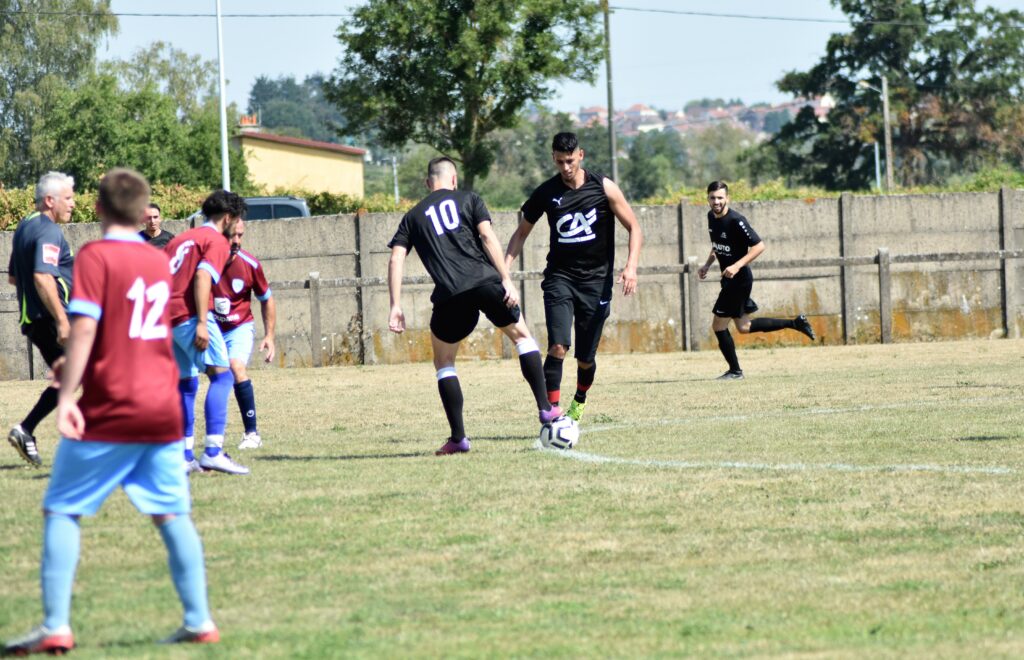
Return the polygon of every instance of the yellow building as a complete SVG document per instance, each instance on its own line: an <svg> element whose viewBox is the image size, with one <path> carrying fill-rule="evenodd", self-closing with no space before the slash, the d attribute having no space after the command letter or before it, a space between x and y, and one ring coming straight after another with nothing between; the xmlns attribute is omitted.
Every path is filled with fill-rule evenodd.
<svg viewBox="0 0 1024 660"><path fill-rule="evenodd" d="M251 180L256 184L266 186L268 192L280 188L293 190L298 189L320 192L339 193L361 198L364 192L363 182L365 150L337 144L243 130L234 140L243 152Z"/></svg>

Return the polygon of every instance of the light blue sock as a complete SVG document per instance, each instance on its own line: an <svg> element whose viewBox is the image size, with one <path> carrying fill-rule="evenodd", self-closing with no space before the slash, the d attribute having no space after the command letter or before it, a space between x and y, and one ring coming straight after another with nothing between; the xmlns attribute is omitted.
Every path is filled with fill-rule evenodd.
<svg viewBox="0 0 1024 660"><path fill-rule="evenodd" d="M202 544L189 515L178 515L172 520L158 527L168 552L168 562L173 583L184 608L184 625L195 630L210 620L205 570Z"/></svg>
<svg viewBox="0 0 1024 660"><path fill-rule="evenodd" d="M228 402L233 389L234 377L230 371L227 371L210 376L210 384L204 404L204 410L206 425L206 436L215 435L223 436L226 427L228 408ZM215 449L214 453L206 452L209 456L219 453L219 448L207 447L207 450Z"/></svg>
<svg viewBox="0 0 1024 660"><path fill-rule="evenodd" d="M41 581L44 616L44 626L51 631L70 623L70 611L74 578L80 552L80 531L77 519L68 515L47 513L44 518L44 534L41 567Z"/></svg>
<svg viewBox="0 0 1024 660"><path fill-rule="evenodd" d="M194 437L194 422L195 416L194 411L195 399L198 391L199 383L198 376L179 380L178 390L179 390L184 423L183 437ZM185 450L185 459L190 462L194 457L193 451L190 447Z"/></svg>

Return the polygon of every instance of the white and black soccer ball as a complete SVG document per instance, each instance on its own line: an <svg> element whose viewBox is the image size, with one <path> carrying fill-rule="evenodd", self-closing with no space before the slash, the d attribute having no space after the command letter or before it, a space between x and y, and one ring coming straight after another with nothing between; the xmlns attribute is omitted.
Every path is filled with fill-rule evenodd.
<svg viewBox="0 0 1024 660"><path fill-rule="evenodd" d="M549 424L543 425L541 429L539 439L543 447L564 450L571 449L577 442L579 438L579 427L577 422L568 417L563 416L554 420Z"/></svg>

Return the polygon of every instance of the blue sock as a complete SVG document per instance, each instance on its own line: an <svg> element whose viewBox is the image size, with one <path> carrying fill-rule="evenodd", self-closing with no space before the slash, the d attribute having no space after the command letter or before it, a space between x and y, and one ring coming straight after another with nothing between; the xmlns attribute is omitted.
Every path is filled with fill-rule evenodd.
<svg viewBox="0 0 1024 660"><path fill-rule="evenodd" d="M184 625L195 630L210 620L208 597L202 544L189 515L179 515L158 528L168 552L168 562L173 583L184 608Z"/></svg>
<svg viewBox="0 0 1024 660"><path fill-rule="evenodd" d="M239 383L235 383L234 388L235 397L240 411L244 427L246 433L257 432L255 399L254 392L251 380L246 380Z"/></svg>
<svg viewBox="0 0 1024 660"><path fill-rule="evenodd" d="M77 519L66 514L45 514L43 548L41 567L41 581L44 615L44 625L49 631L69 624L73 582L80 552L80 531Z"/></svg>
<svg viewBox="0 0 1024 660"><path fill-rule="evenodd" d="M226 428L228 403L233 384L233 375L230 370L210 376L210 384L205 401L204 408L207 436L223 436ZM207 446L205 450L206 455L212 456L220 453L220 447Z"/></svg>
<svg viewBox="0 0 1024 660"><path fill-rule="evenodd" d="M199 380L197 376L179 380L178 388L179 390L184 422L183 437L190 437L194 436L194 426L195 416L194 411L195 405L195 401L199 386ZM191 449L185 449L185 460L189 461L193 460L194 455Z"/></svg>

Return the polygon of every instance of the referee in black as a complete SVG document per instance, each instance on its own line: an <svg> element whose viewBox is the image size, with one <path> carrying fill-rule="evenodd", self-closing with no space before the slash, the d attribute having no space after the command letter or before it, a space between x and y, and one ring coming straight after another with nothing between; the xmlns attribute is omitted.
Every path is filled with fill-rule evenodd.
<svg viewBox="0 0 1024 660"><path fill-rule="evenodd" d="M637 270L643 235L636 217L617 184L602 174L583 168L584 152L575 133L563 132L555 135L552 141L552 157L559 173L538 187L522 207L523 219L510 239L506 252L506 266L510 268L537 221L546 213L550 231L549 251L542 284L549 349L544 365L549 401L559 405L563 363L575 331L575 355L577 362L577 383L575 395L566 415L579 422L596 373L596 354L605 321L609 317L614 280L614 221L621 223L629 234L628 251L625 267L618 279L624 295L633 295L637 286Z"/></svg>
<svg viewBox="0 0 1024 660"><path fill-rule="evenodd" d="M729 323L733 322L740 333L761 332L772 332L785 329L794 329L815 340L814 331L805 315L801 314L792 319L764 318L751 319L750 315L758 310L757 304L750 298L753 282L753 276L749 264L764 252L765 244L744 216L729 207L728 185L721 181L714 181L707 186L709 209L707 217L712 249L705 263L698 271L699 279L705 279L709 269L717 258L722 274L720 293L713 308L714 317L712 327L729 368L717 380L736 380L744 378L736 353L735 344L729 331Z"/></svg>
<svg viewBox="0 0 1024 660"><path fill-rule="evenodd" d="M518 303L518 294L503 260L500 245L491 225L490 214L482 199L474 193L457 190L457 171L454 162L445 156L431 160L428 166L426 185L431 192L403 217L389 245L392 251L388 271L390 302L389 330L401 334L405 329L405 318L401 306L401 290L405 259L409 251L415 249L435 284L431 299L433 310L430 322L431 338L439 392L450 427L450 438L434 454L443 455L469 452L471 442L464 431L463 396L454 364L460 342L471 333L477 324L481 312L515 344L522 372L534 395L541 424L546 424L561 416L562 411L547 400L539 348L523 320Z"/></svg>
<svg viewBox="0 0 1024 660"><path fill-rule="evenodd" d="M72 282L73 254L58 224L68 224L75 206L73 178L63 173L49 172L40 178L35 189L36 212L23 219L15 231L8 270L10 283L16 287L19 304L21 331L39 351L47 365L52 367L55 361L63 355L71 327L65 310L69 300ZM56 408L58 391L47 385L36 404L22 422L9 430L8 441L24 460L36 468L42 463L33 433L38 423Z"/></svg>

